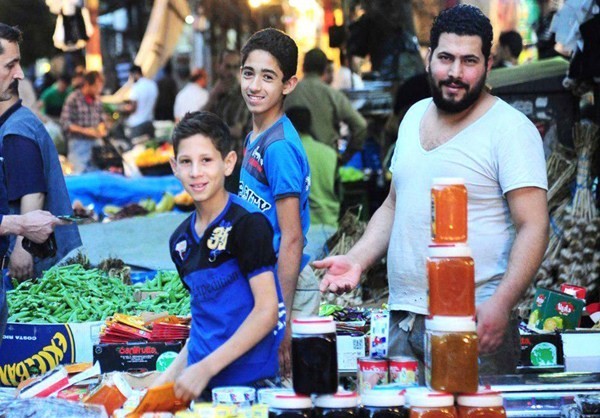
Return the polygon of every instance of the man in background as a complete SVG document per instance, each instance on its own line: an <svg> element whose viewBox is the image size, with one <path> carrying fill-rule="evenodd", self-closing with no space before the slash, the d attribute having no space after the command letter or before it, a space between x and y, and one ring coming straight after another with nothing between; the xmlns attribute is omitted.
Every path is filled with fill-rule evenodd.
<svg viewBox="0 0 600 418"><path fill-rule="evenodd" d="M127 135L130 139L134 139L146 135L150 138L154 138L154 128L153 124L154 110L158 96L158 88L156 82L145 77L140 66L133 65L130 70L130 78L134 83L131 89L129 100L123 108L124 112L129 114L125 124L128 129Z"/></svg>

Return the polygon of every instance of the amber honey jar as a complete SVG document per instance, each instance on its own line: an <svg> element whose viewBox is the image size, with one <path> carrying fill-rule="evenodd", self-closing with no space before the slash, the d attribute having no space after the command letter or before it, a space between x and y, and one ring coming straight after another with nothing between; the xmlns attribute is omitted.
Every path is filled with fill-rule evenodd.
<svg viewBox="0 0 600 418"><path fill-rule="evenodd" d="M409 418L457 418L457 412L454 403L454 396L448 393L432 391L422 387L407 390L406 395L406 400L410 407L409 412Z"/></svg>
<svg viewBox="0 0 600 418"><path fill-rule="evenodd" d="M474 263L471 250L466 244L456 244L450 245L434 244L429 246L427 262L427 268L429 287L429 312L431 316L474 316L476 312L475 307L475 296Z"/></svg>
<svg viewBox="0 0 600 418"><path fill-rule="evenodd" d="M457 397L457 409L459 418L506 418L506 412L503 403L503 399L499 392L495 392L490 390L483 389L475 393L462 394Z"/></svg>
<svg viewBox="0 0 600 418"><path fill-rule="evenodd" d="M465 184L465 180L461 178L455 178L446 177L442 178L434 178L431 193L431 238L434 243L454 243L467 241L467 190Z"/></svg>
<svg viewBox="0 0 600 418"><path fill-rule="evenodd" d="M436 316L426 319L425 358L425 372L427 386L435 390L453 393L476 392L478 387L478 341L475 320L471 317Z"/></svg>

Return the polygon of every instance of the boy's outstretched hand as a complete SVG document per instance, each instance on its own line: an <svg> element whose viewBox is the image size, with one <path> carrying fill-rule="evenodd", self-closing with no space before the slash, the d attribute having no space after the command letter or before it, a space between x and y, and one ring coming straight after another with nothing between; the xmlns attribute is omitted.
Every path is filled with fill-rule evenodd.
<svg viewBox="0 0 600 418"><path fill-rule="evenodd" d="M175 381L174 390L176 397L186 402L187 402L197 399L206 387L213 375L203 360L191 366L187 367Z"/></svg>
<svg viewBox="0 0 600 418"><path fill-rule="evenodd" d="M312 263L315 268L320 269L328 269L323 278L319 286L322 293L329 291L340 295L344 293L349 292L359 284L361 275L363 270L360 264L353 261L348 255L338 255L315 261Z"/></svg>

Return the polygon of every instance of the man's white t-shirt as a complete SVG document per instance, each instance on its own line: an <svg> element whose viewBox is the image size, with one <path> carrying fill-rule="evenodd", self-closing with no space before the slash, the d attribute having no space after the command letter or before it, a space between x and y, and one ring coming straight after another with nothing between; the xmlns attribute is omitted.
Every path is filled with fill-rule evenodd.
<svg viewBox="0 0 600 418"><path fill-rule="evenodd" d="M536 128L527 117L500 99L481 117L441 146L429 151L422 148L419 134L421 121L432 99L421 100L411 107L400 125L391 167L396 195L395 216L387 256L390 309L428 314L426 261L428 246L431 242L431 192L432 180L437 177L459 177L465 179L468 195L468 244L472 249L475 266L476 296L478 303L490 297L495 290L506 268L515 233L505 195L509 191L525 187L538 187L547 190L547 174L542 141Z"/></svg>
<svg viewBox="0 0 600 418"><path fill-rule="evenodd" d="M208 91L194 82L189 82L184 87L176 96L174 106L174 117L178 119L183 118L187 112L191 112L201 110L208 101L209 95Z"/></svg>
<svg viewBox="0 0 600 418"><path fill-rule="evenodd" d="M148 121L153 121L154 117L154 109L158 96L158 89L157 85L154 81L144 77L142 77L133 84L130 95L130 100L136 102L136 110L127 118L127 126L134 127Z"/></svg>

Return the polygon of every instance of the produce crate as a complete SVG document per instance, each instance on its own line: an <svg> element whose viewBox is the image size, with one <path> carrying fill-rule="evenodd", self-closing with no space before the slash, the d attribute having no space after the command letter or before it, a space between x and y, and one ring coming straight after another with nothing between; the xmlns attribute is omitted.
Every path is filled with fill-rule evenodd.
<svg viewBox="0 0 600 418"><path fill-rule="evenodd" d="M52 369L58 365L92 361L93 355L92 350L94 343L98 342L99 331L103 321L66 324L38 324L8 323L0 350L0 386L15 386L35 374L43 373Z"/></svg>

